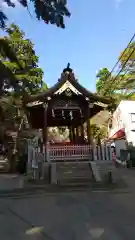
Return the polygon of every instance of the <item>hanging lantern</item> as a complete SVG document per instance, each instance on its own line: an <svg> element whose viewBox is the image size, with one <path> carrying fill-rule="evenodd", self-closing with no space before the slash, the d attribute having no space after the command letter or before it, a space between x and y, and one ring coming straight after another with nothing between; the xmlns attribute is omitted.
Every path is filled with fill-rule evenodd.
<svg viewBox="0 0 135 240"><path fill-rule="evenodd" d="M55 117L54 108L53 110L52 108L52 117L56 118Z"/></svg>
<svg viewBox="0 0 135 240"><path fill-rule="evenodd" d="M73 112L71 110L69 114L70 115L70 119L73 120Z"/></svg>
<svg viewBox="0 0 135 240"><path fill-rule="evenodd" d="M82 110L80 108L80 114L82 119Z"/></svg>
<svg viewBox="0 0 135 240"><path fill-rule="evenodd" d="M64 110L62 110L62 116L65 120L64 111Z"/></svg>

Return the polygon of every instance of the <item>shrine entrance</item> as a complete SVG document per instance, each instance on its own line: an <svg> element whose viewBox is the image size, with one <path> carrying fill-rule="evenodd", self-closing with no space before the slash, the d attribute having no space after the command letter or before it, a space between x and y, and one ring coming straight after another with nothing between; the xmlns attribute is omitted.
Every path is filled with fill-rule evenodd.
<svg viewBox="0 0 135 240"><path fill-rule="evenodd" d="M25 104L28 111L28 119L31 124L32 128L37 129L42 129L42 143L40 147L40 151L44 152L44 161L49 163L72 162L89 162L93 160L92 142L90 126L90 118L106 107L109 102L109 100L98 96L90 92L82 86L80 85L78 81L75 77L73 71L68 64L67 68L64 69L59 80L54 86L39 94L34 96L31 96ZM58 127L60 126L67 126L69 130L69 141L57 143L48 141L48 127Z"/></svg>

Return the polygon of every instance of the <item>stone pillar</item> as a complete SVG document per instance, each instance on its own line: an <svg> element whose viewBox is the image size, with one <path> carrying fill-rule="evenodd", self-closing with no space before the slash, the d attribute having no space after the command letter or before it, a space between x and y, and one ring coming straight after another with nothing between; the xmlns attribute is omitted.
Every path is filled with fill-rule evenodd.
<svg viewBox="0 0 135 240"><path fill-rule="evenodd" d="M57 174L56 163L52 163L51 172L51 184L57 184L57 179L58 181L57 177Z"/></svg>

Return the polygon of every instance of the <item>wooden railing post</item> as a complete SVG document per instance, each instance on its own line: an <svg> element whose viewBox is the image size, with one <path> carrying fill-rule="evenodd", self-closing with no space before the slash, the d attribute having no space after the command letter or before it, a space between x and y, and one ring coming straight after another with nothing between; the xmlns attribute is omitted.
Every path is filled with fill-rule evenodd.
<svg viewBox="0 0 135 240"><path fill-rule="evenodd" d="M104 162L105 158L104 145L104 142L101 146L102 152L102 159Z"/></svg>
<svg viewBox="0 0 135 240"><path fill-rule="evenodd" d="M50 162L50 146L48 142L46 145L46 160L49 164Z"/></svg>

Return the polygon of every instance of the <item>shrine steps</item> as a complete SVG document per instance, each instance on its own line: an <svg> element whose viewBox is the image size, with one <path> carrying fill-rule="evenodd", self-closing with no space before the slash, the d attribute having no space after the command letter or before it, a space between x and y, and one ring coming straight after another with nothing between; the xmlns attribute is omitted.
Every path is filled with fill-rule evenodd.
<svg viewBox="0 0 135 240"><path fill-rule="evenodd" d="M62 163L56 164L57 182L58 184L63 185L83 185L91 183L93 180L93 176L91 168L91 165L87 162L65 162L67 163Z"/></svg>

